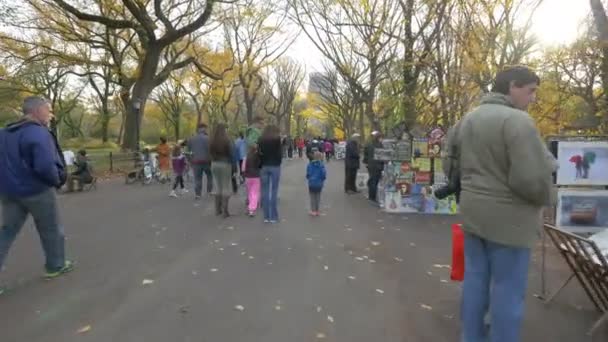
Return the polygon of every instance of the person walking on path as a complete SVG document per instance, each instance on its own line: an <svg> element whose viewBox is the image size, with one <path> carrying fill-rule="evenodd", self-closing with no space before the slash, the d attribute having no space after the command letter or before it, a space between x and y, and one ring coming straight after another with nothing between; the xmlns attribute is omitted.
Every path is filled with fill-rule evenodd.
<svg viewBox="0 0 608 342"><path fill-rule="evenodd" d="M334 147L332 142L330 139L326 139L324 143L324 149L326 160L326 161L330 161L330 159L333 155L333 147Z"/></svg>
<svg viewBox="0 0 608 342"><path fill-rule="evenodd" d="M234 152L234 148L228 135L225 124L217 124L213 131L209 146L211 158L211 170L213 177L213 189L215 197L215 209L216 215L223 215L224 219L230 215L228 210L229 204L229 199L232 193L232 176L236 173L236 169Z"/></svg>
<svg viewBox="0 0 608 342"><path fill-rule="evenodd" d="M324 184L326 177L326 171L325 167L323 163L323 154L320 152L315 152L312 161L310 161L307 167L306 177L308 182L310 201L311 205L310 210L310 216L319 216L320 210L321 195Z"/></svg>
<svg viewBox="0 0 608 342"><path fill-rule="evenodd" d="M167 142L167 139L164 137L160 137L160 144L157 146L156 151L158 154L158 162L160 173L161 182L162 181L164 182L170 179L169 175L171 168L171 149Z"/></svg>
<svg viewBox="0 0 608 342"><path fill-rule="evenodd" d="M188 140L187 145L191 155L191 164L193 169L195 186L195 199L200 199L202 194L203 174L205 174L207 178L207 185L206 190L207 194L211 194L212 186L211 160L209 148L209 138L206 131L207 129L207 124L201 123L198 128L198 134Z"/></svg>
<svg viewBox="0 0 608 342"><path fill-rule="evenodd" d="M246 129L245 137L246 137L247 146L252 146L258 144L259 140L261 136L261 130L263 126L263 121L262 117L258 116L254 116L252 124Z"/></svg>
<svg viewBox="0 0 608 342"><path fill-rule="evenodd" d="M368 190L368 199L374 202L377 202L377 192L378 184L381 178L384 165L382 161L375 160L374 152L376 148L382 148L383 146L381 142L381 135L379 131L373 131L371 134L371 139L370 143L366 147L364 153L364 158L363 163L367 165L369 177L367 184Z"/></svg>
<svg viewBox="0 0 608 342"><path fill-rule="evenodd" d="M444 168L459 170L461 186L460 209L464 220L463 229L465 233L465 269L462 304L462 337L464 342L490 341L519 342L523 315L531 251L535 244L542 225L542 207L553 202L552 173L556 167L555 160L551 157L536 128L533 120L526 111L530 103L534 102L540 81L537 75L526 67L512 67L499 72L494 80L493 91L485 96L478 107L464 117L448 134L447 148L448 154ZM487 333L483 317L489 309L491 330Z"/></svg>
<svg viewBox="0 0 608 342"><path fill-rule="evenodd" d="M305 140L301 137L300 137L296 139L296 143L298 151L298 155L300 159L303 157L303 152L306 147Z"/></svg>
<svg viewBox="0 0 608 342"><path fill-rule="evenodd" d="M254 217L259 203L261 185L260 170L260 159L257 146L253 146L249 147L249 151L244 163L243 170L244 168L244 176L246 180L246 184L248 197L248 213L250 217Z"/></svg>
<svg viewBox="0 0 608 342"><path fill-rule="evenodd" d="M2 223L0 229L0 270L1 270L9 250L29 215L33 217L46 259L45 266L45 278L54 278L72 270L74 264L65 258L65 237L63 228L60 222L56 194L56 190L65 184L67 177L64 162L55 137L47 128L52 115L48 101L40 97L32 96L25 99L23 105L24 118L0 130L0 200L2 207ZM5 292L0 287L0 293Z"/></svg>
<svg viewBox="0 0 608 342"><path fill-rule="evenodd" d="M345 150L345 184L344 189L347 194L357 193L356 180L358 170L360 166L360 158L359 139L360 135L356 132L347 143Z"/></svg>
<svg viewBox="0 0 608 342"><path fill-rule="evenodd" d="M261 171L262 199L262 206L264 213L264 223L277 223L278 219L277 198L281 172L280 168L282 160L283 151L278 126L270 125L265 127L264 131L258 145L259 147Z"/></svg>
<svg viewBox="0 0 608 342"><path fill-rule="evenodd" d="M179 197L176 191L179 184L180 188L181 194L187 192L184 185L184 178L183 178L186 166L186 159L182 152L180 145L176 145L173 149L172 154L172 166L175 179L172 190L170 194L171 197Z"/></svg>
<svg viewBox="0 0 608 342"><path fill-rule="evenodd" d="M238 162L239 174L242 180L243 180L243 166L242 168L243 161L246 157L248 152L247 142L244 138L244 133L240 132L238 137L235 142L235 146L237 157Z"/></svg>

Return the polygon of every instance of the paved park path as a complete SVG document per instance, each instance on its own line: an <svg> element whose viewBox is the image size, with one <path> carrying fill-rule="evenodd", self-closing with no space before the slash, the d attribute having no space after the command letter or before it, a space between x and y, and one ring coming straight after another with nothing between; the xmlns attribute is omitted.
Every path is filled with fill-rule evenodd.
<svg viewBox="0 0 608 342"><path fill-rule="evenodd" d="M77 262L77 269L65 277L47 282L40 279L42 255L30 221L12 250L2 277L11 290L0 298L0 342L58 342L81 341L110 342L272 342L339 341L347 342L458 341L460 284L449 281L450 224L455 218L440 216L410 216L388 215L371 206L362 196L345 196L342 191L342 162L329 162L329 177L323 199L326 214L315 219L307 215L308 196L305 184L305 162L292 160L284 165L280 193L281 224L263 225L261 217L245 217L243 199L231 201L232 214L240 214L225 220L214 217L211 201L207 198L195 203L191 195L172 200L163 186L124 185L117 181L100 183L97 191L60 196L68 240L69 255ZM539 292L538 264L532 267L524 341L582 341L586 330L597 316L575 285L554 305L545 308L532 294ZM558 259L550 270L550 279L555 283L566 276ZM606 341L607 335L598 336L598 341Z"/></svg>

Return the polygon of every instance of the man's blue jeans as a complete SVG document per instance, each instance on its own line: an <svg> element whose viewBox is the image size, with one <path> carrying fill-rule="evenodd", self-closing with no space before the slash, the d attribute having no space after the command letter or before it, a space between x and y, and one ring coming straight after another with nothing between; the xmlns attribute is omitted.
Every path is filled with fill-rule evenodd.
<svg viewBox="0 0 608 342"><path fill-rule="evenodd" d="M465 271L461 311L462 327L462 342L520 342L520 333L525 305L525 296L527 285L530 256L530 249L507 246L489 241L472 234L465 233L465 243L464 247L465 261ZM489 308L491 319L489 335L484 323L484 317Z"/></svg>
<svg viewBox="0 0 608 342"><path fill-rule="evenodd" d="M278 221L278 217L277 200L280 177L280 166L266 166L261 168L261 175L262 194L261 192L262 200L262 205L264 213L264 220Z"/></svg>
<svg viewBox="0 0 608 342"><path fill-rule="evenodd" d="M203 174L205 174L207 178L207 190L206 188L207 193L211 193L212 189L212 175L209 161L201 164L193 164L192 166L194 175L195 191L196 196L202 196Z"/></svg>
<svg viewBox="0 0 608 342"><path fill-rule="evenodd" d="M0 199L2 206L2 224L0 228L0 269L1 269L10 248L24 224L29 214L33 217L35 225L39 235L46 259L45 269L49 272L56 272L63 268L65 264L65 239L63 228L59 222L57 202L54 188L30 197L22 198L1 197Z"/></svg>

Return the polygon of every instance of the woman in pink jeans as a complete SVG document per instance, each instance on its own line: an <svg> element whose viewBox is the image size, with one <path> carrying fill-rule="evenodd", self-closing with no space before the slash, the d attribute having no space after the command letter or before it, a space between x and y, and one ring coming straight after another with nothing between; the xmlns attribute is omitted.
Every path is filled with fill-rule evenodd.
<svg viewBox="0 0 608 342"><path fill-rule="evenodd" d="M258 206L260 195L261 180L260 175L260 160L257 148L255 145L250 147L246 158L242 167L244 171L244 176L246 180L246 184L248 195L248 212L250 217L254 217Z"/></svg>

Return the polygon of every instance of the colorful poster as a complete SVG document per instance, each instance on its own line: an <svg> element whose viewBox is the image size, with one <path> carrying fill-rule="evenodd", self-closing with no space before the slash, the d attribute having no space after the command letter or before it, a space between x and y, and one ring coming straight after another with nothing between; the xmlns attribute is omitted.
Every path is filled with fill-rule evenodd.
<svg viewBox="0 0 608 342"><path fill-rule="evenodd" d="M580 142L560 141L558 144L558 160L559 168L557 172L557 185L608 185L608 142L589 141L585 142Z"/></svg>
<svg viewBox="0 0 608 342"><path fill-rule="evenodd" d="M415 173L415 183L422 184L430 184L431 182L431 172L421 171L419 171Z"/></svg>
<svg viewBox="0 0 608 342"><path fill-rule="evenodd" d="M438 143L434 144L429 144L429 156L435 158L439 158L441 155L442 147L441 143Z"/></svg>
<svg viewBox="0 0 608 342"><path fill-rule="evenodd" d="M413 149L413 153L412 153L414 158L428 157L429 156L428 143L428 139L422 138L418 138L413 140L412 149Z"/></svg>
<svg viewBox="0 0 608 342"><path fill-rule="evenodd" d="M410 162L402 162L400 166L401 172L405 174L406 173L412 170L412 167Z"/></svg>
<svg viewBox="0 0 608 342"><path fill-rule="evenodd" d="M413 160L412 165L412 166L416 171L429 172L431 171L431 159L429 158L417 158Z"/></svg>
<svg viewBox="0 0 608 342"><path fill-rule="evenodd" d="M402 182L404 183L396 183L396 187L395 185L396 190L400 193L402 197L408 196L411 192L411 187L410 183Z"/></svg>
<svg viewBox="0 0 608 342"><path fill-rule="evenodd" d="M608 229L608 191L604 190L575 190L561 189L558 193L558 199L556 221L557 227L574 233L594 233Z"/></svg>

